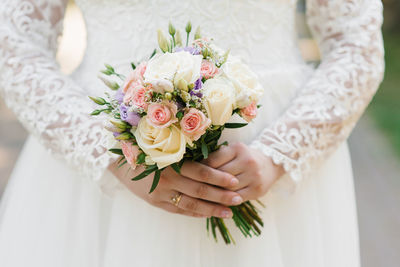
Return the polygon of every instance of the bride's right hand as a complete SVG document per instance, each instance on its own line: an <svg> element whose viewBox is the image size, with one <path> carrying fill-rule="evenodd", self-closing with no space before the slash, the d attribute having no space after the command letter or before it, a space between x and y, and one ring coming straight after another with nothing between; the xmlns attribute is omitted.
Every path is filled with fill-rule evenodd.
<svg viewBox="0 0 400 267"><path fill-rule="evenodd" d="M196 217L209 217L232 218L232 212L227 206L239 205L243 201L240 194L220 187L228 188L237 185L239 181L235 177L228 173L217 170L197 162L185 162L181 169L181 176L170 167L166 168L161 174L161 178L157 187L150 195L149 192L153 179L153 174L139 181L132 181L131 179L143 171L143 167L139 167L134 170L130 169L127 163L119 169L117 163L110 165L109 170L132 192L149 203L155 206L170 212ZM183 194L177 206L172 203L171 198L177 195L179 192Z"/></svg>

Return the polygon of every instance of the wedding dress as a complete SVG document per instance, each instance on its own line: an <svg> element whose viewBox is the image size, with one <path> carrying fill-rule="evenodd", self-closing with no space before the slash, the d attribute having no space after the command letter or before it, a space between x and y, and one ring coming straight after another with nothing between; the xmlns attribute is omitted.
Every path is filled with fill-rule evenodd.
<svg viewBox="0 0 400 267"><path fill-rule="evenodd" d="M313 35L318 42L322 56L322 63L315 69L304 63L297 46L295 22L296 0L168 0L76 0L84 15L88 34L86 54L79 68L70 76L61 75L55 59L58 37L61 32L66 0L2 0L0 8L0 91L8 105L31 134L20 156L1 204L0 215L0 267L29 266L175 266L259 266L284 267L359 266L358 235L351 165L346 139L376 91L383 75L383 49L381 33L382 3L378 0L307 0L307 18ZM262 214L265 225L261 236L247 239L229 222L237 246L226 246L220 239L218 244L206 234L205 220L172 214L150 205L128 191L105 168L114 159L106 150L107 138L102 128L102 119L88 115L93 107L86 95L101 95L105 89L95 76L105 62L115 65L120 72L127 71L130 61L136 62L149 55L157 45L156 28L165 28L170 20L181 29L189 19L195 25L201 25L203 34L214 38L219 46L231 49L232 53L242 57L258 75L265 89L260 117L242 130L227 130L221 140L242 141L272 157L276 164L282 164L287 172L261 200L267 205Z"/></svg>

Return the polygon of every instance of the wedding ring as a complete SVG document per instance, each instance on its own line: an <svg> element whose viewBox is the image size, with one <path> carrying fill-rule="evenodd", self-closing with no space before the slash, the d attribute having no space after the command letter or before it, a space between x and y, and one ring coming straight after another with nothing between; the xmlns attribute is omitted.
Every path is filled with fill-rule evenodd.
<svg viewBox="0 0 400 267"><path fill-rule="evenodd" d="M182 195L183 194L179 192L179 193L175 195L175 196L171 198L172 203L176 206L178 206L179 203L181 199Z"/></svg>

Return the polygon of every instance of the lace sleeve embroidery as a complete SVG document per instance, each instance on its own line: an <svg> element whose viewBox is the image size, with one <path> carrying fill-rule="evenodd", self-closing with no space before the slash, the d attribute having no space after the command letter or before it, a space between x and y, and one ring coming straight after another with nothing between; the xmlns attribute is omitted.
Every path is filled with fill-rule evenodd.
<svg viewBox="0 0 400 267"><path fill-rule="evenodd" d="M381 30L382 19L382 4L380 0L307 0L307 13L308 23L314 36L318 43L322 54L322 60L320 65L287 110L252 143L252 147L261 149L267 155L271 157L276 164L281 164L293 180L298 182L312 170L318 164L335 150L348 136L375 93L382 79L384 70L383 45Z"/></svg>
<svg viewBox="0 0 400 267"><path fill-rule="evenodd" d="M103 130L103 124L100 119L89 116L92 105L80 87L67 77L61 74L55 59L55 55L57 48L57 39L62 29L62 22L67 0L2 0L0 4L0 90L7 104L14 112L20 121L52 154L65 161L71 166L79 170L82 174L95 180L99 180L106 168L113 159L106 149L107 136Z"/></svg>

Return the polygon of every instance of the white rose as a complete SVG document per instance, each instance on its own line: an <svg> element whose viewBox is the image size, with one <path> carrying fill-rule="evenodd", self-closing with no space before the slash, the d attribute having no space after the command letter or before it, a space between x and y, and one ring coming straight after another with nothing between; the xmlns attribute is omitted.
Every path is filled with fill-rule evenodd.
<svg viewBox="0 0 400 267"><path fill-rule="evenodd" d="M141 119L135 132L136 141L139 146L150 158L148 162L156 162L159 169L160 169L172 164L178 162L182 159L186 149L186 138L176 125L171 125L170 127L162 128L156 128L147 123L146 117Z"/></svg>
<svg viewBox="0 0 400 267"><path fill-rule="evenodd" d="M165 80L175 83L181 79L185 80L187 84L194 83L200 76L200 72L202 57L201 55L193 55L188 52L184 51L179 51L181 52L171 53L168 52L154 57L148 62L144 76L144 81L147 83L157 83L158 80L162 80L158 83L163 87L166 85ZM171 88L168 84L165 88Z"/></svg>
<svg viewBox="0 0 400 267"><path fill-rule="evenodd" d="M194 83L196 80L200 78L200 73L201 65L203 57L202 55L193 55L186 51L183 51L175 53L174 54L178 61L178 66L177 71L175 77L175 82L177 82L182 79L186 81L188 85L189 84Z"/></svg>
<svg viewBox="0 0 400 267"><path fill-rule="evenodd" d="M233 83L236 90L236 99L235 108L243 108L249 105L253 102L257 103L260 99L264 91L264 89L260 83L256 74L250 70L250 69L245 63L244 65L238 57L229 56L227 62L223 64L222 69L225 74Z"/></svg>
<svg viewBox="0 0 400 267"><path fill-rule="evenodd" d="M155 80L146 80L146 83L148 83L152 84L153 91L160 93L168 92L172 92L174 91L174 87L171 81L164 79L157 79Z"/></svg>
<svg viewBox="0 0 400 267"><path fill-rule="evenodd" d="M234 88L232 83L227 79L220 76L215 78L207 80L204 84L203 88L204 98L204 105L209 117L211 120L213 125L223 125L231 118L234 104L235 100Z"/></svg>

